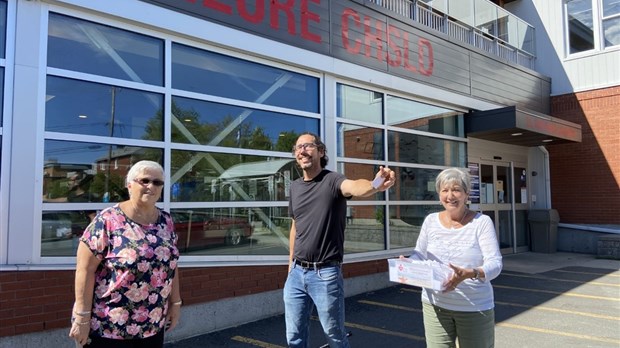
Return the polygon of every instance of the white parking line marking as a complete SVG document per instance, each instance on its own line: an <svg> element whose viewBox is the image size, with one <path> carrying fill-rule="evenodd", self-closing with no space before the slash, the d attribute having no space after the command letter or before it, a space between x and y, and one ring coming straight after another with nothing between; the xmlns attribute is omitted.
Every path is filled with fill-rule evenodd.
<svg viewBox="0 0 620 348"><path fill-rule="evenodd" d="M602 315L592 313L575 311L567 310L556 308L537 305L536 306L514 303L498 301L494 301L496 305L501 305L517 307L539 310L555 312L589 317L608 320L620 321L620 317L616 316L612 316Z"/></svg>
<svg viewBox="0 0 620 348"><path fill-rule="evenodd" d="M285 348L287 347L280 346L257 340L246 337L239 336L238 336L231 337L231 340L234 340L239 342L251 344L258 347L267 348Z"/></svg>
<svg viewBox="0 0 620 348"><path fill-rule="evenodd" d="M608 320L620 321L620 317L595 314L585 312L573 311L550 307L542 306L539 305L537 306L515 303L499 301L495 301L495 305L500 305L509 306L539 310L569 314L589 317ZM389 304L372 301L365 300L361 300L357 302L359 303L395 309L412 312L422 312L422 310L420 309L408 307Z"/></svg>
<svg viewBox="0 0 620 348"><path fill-rule="evenodd" d="M420 341L425 341L425 337L418 336L395 331L388 330L380 328L358 324L348 322L344 322L346 327L353 328L365 331L378 333L393 336L405 338ZM318 321L318 317L312 315L311 319Z"/></svg>
<svg viewBox="0 0 620 348"><path fill-rule="evenodd" d="M392 331L374 327L364 325L345 322L345 326L371 332L379 333L387 335L401 337L414 340L421 341L425 341L424 337L408 334L400 332Z"/></svg>
<svg viewBox="0 0 620 348"><path fill-rule="evenodd" d="M609 286L616 287L620 287L620 284L609 283L590 281L585 281L575 280L556 278L552 278L544 276L533 276L504 272L500 275L504 276L517 277L527 278L531 278L543 280L563 282L576 283L586 285L584 284L592 285Z"/></svg>
<svg viewBox="0 0 620 348"><path fill-rule="evenodd" d="M620 302L620 298L613 297L607 297L590 295L580 294L568 292L562 292L546 290L526 288L508 286L493 284L493 288L511 289L516 290L520 290L528 292L536 292L554 294L554 295L563 296L576 297L593 299L600 300Z"/></svg>
<svg viewBox="0 0 620 348"><path fill-rule="evenodd" d="M570 273L575 274L595 275L600 276L616 277L620 277L620 274L615 274L618 272L610 273L590 272L577 271L563 270L553 270L552 272Z"/></svg>
<svg viewBox="0 0 620 348"><path fill-rule="evenodd" d="M502 322L497 324L495 326L517 329L548 334L563 336L588 340L601 342L612 343L620 345L620 340L592 336L579 334L570 333L559 331L544 329L533 327Z"/></svg>
<svg viewBox="0 0 620 348"><path fill-rule="evenodd" d="M365 300L361 300L357 302L360 303L367 304L371 305L389 308L413 312L420 312L420 314L423 310L409 307L395 305Z"/></svg>

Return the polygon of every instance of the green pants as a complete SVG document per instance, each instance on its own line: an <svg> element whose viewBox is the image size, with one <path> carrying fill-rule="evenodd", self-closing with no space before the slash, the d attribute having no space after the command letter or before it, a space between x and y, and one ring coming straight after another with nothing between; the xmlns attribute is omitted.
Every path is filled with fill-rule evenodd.
<svg viewBox="0 0 620 348"><path fill-rule="evenodd" d="M429 304L423 302L423 313L425 333L427 347L432 348L452 348L456 347L456 341L458 337L458 348L490 348L494 347L494 332L495 326L494 313L494 309L484 311L470 312L454 311L445 309Z"/></svg>

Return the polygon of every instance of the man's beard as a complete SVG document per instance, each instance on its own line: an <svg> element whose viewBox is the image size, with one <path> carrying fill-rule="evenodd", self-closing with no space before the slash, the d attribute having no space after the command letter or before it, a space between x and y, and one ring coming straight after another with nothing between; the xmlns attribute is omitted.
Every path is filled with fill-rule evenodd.
<svg viewBox="0 0 620 348"><path fill-rule="evenodd" d="M313 167L314 165L314 163L311 158L307 157L303 158L306 159L310 159L310 161L306 162L302 162L298 161L298 165L299 165L301 169L309 169Z"/></svg>
<svg viewBox="0 0 620 348"><path fill-rule="evenodd" d="M309 169L313 167L314 163L312 162L306 162L302 164L300 164L300 167L303 169Z"/></svg>

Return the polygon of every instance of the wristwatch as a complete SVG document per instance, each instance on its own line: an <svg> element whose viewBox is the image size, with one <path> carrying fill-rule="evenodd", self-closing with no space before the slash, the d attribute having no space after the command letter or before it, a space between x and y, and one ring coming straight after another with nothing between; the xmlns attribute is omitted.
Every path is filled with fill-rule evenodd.
<svg viewBox="0 0 620 348"><path fill-rule="evenodd" d="M474 280L478 280L479 278L479 270L477 268L473 268L474 276L471 278L470 279Z"/></svg>

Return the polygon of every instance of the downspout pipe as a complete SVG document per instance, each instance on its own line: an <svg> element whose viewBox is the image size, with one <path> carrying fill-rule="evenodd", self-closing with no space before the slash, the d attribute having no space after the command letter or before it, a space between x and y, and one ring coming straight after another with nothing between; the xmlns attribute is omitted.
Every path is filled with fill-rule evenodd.
<svg viewBox="0 0 620 348"><path fill-rule="evenodd" d="M545 189L546 193L545 195L546 199L545 205L548 209L552 209L551 200L550 177L549 154L548 150L543 146L538 146L538 149L543 153L544 157L543 165L544 167Z"/></svg>

